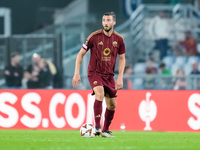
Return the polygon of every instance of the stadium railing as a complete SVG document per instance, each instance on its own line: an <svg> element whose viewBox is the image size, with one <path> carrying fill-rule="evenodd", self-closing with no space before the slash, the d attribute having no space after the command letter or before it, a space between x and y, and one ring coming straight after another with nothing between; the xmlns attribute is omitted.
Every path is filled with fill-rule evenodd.
<svg viewBox="0 0 200 150"><path fill-rule="evenodd" d="M122 89L126 90L130 90L130 86L128 89L128 81L130 85L131 83L131 88L133 90L182 90L199 90L200 88L200 76L196 75L190 75L184 76L186 75L180 76L165 75L161 75L155 74L157 75L149 74L151 75L141 74L132 74L134 75L127 76L125 75L123 80L124 88ZM81 80L83 80L88 82L82 82L80 83L82 84L78 85L78 89L91 89L90 85L88 81L87 80L87 76L81 76ZM72 82L72 80L73 76L65 76L64 85L65 83L65 89L73 89ZM182 87L179 88L179 83ZM117 75L116 74L115 79L117 78Z"/></svg>
<svg viewBox="0 0 200 150"><path fill-rule="evenodd" d="M41 55L41 57L48 59L52 61L53 61L54 55L54 49L56 48L55 43L55 38L54 34L29 34L25 35L13 35L9 37L5 37L1 36L0 39L0 88L5 88L4 71L5 66L9 64L10 62L10 53L14 51L19 53L20 55L20 64L25 70L32 62L32 55L35 53L37 53Z"/></svg>

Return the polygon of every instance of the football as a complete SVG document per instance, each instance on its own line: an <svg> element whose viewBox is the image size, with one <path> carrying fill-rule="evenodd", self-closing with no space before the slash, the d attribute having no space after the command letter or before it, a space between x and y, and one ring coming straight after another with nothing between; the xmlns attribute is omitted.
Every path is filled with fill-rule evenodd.
<svg viewBox="0 0 200 150"><path fill-rule="evenodd" d="M80 129L80 133L82 137L91 138L95 136L95 129L92 124L91 124L86 123L82 125Z"/></svg>

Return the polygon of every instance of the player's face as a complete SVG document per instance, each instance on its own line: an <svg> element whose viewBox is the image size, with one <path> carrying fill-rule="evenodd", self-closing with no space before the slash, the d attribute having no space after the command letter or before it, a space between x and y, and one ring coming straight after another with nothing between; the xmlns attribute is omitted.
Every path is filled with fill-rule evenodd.
<svg viewBox="0 0 200 150"><path fill-rule="evenodd" d="M36 55L32 57L32 61L34 64L38 64L40 60L40 56L38 55Z"/></svg>
<svg viewBox="0 0 200 150"><path fill-rule="evenodd" d="M112 19L114 18L110 15L111 16L104 15L102 19L102 24L105 31L108 32L112 29L113 29L113 26L117 23Z"/></svg>
<svg viewBox="0 0 200 150"><path fill-rule="evenodd" d="M45 66L45 64L43 60L40 60L39 62L39 66L40 68L44 68Z"/></svg>
<svg viewBox="0 0 200 150"><path fill-rule="evenodd" d="M13 61L17 64L19 63L20 59L19 55L15 55L17 56L13 57Z"/></svg>

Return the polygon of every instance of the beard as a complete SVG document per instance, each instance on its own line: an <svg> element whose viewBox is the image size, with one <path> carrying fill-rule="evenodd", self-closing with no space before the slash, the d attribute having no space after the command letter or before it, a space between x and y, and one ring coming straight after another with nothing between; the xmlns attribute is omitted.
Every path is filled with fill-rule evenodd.
<svg viewBox="0 0 200 150"><path fill-rule="evenodd" d="M104 30L107 32L109 32L112 28L112 26L108 27L110 28L105 28L109 26L104 26Z"/></svg>

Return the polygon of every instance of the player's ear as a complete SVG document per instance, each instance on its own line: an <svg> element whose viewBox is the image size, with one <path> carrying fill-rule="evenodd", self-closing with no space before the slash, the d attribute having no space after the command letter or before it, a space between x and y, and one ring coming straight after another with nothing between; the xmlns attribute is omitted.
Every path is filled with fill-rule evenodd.
<svg viewBox="0 0 200 150"><path fill-rule="evenodd" d="M114 21L113 24L114 26L116 23L116 21Z"/></svg>

